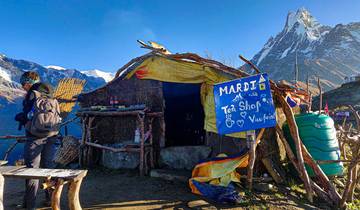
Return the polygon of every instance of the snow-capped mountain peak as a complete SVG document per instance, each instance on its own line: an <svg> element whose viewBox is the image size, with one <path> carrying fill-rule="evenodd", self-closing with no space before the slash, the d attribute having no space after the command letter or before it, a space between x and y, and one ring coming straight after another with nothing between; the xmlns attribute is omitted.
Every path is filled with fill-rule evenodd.
<svg viewBox="0 0 360 210"><path fill-rule="evenodd" d="M312 41L320 39L323 34L323 32L321 29L322 25L304 8L300 8L296 13L294 12L290 12L287 17L286 23L284 29L286 33L289 32L295 31L297 35L306 37L309 41Z"/></svg>
<svg viewBox="0 0 360 210"><path fill-rule="evenodd" d="M317 77L321 77L324 88L328 90L338 86L343 82L346 76L360 74L360 22L345 24L338 24L333 27L320 24L306 9L301 8L295 12L288 13L284 28L275 37L271 37L257 54L252 58L252 62L256 64L260 69L268 73L270 77L276 80L285 80L294 81L294 70L295 60L297 60L299 71L297 81L305 81L308 75L312 81L316 84Z"/></svg>
<svg viewBox="0 0 360 210"><path fill-rule="evenodd" d="M85 74L85 75L94 77L98 77L102 78L107 82L111 81L114 77L114 74L109 72L106 72L96 69L93 70L81 71L81 73Z"/></svg>
<svg viewBox="0 0 360 210"><path fill-rule="evenodd" d="M66 70L66 68L59 66L54 65L50 65L48 66L44 66L48 69L62 70Z"/></svg>

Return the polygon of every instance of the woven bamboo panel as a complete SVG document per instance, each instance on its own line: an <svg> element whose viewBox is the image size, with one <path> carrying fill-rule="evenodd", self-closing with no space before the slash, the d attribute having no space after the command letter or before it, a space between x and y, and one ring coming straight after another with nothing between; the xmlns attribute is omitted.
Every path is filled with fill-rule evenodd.
<svg viewBox="0 0 360 210"><path fill-rule="evenodd" d="M62 140L62 146L58 148L58 149L55 154L54 158L54 162L65 166L73 161L77 158L78 158L79 152L79 147L80 145L79 140L72 136L65 136Z"/></svg>
<svg viewBox="0 0 360 210"><path fill-rule="evenodd" d="M59 101L60 109L61 113L70 113L75 104L74 96L75 96L81 93L85 84L85 80L82 80L74 78L66 78L61 80L60 80L58 85L54 93L54 97Z"/></svg>

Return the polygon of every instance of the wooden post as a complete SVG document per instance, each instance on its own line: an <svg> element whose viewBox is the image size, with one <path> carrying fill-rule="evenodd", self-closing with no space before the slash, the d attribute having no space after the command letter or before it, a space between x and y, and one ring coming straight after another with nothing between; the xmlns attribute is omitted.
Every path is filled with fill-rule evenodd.
<svg viewBox="0 0 360 210"><path fill-rule="evenodd" d="M346 184L341 200L340 205L341 208L345 207L345 204L347 200L352 201L353 197L354 189L357 183L356 184L358 174L357 169L358 160L359 156L360 143L358 142L357 141L357 145L352 148L352 151L353 159L351 163L348 167L347 181Z"/></svg>
<svg viewBox="0 0 360 210"><path fill-rule="evenodd" d="M150 146L150 162L151 168L154 168L155 167L154 158L154 150L153 135L152 126L154 118L152 117L148 120L150 120L149 124L150 140L149 138Z"/></svg>
<svg viewBox="0 0 360 210"><path fill-rule="evenodd" d="M267 170L270 174L271 176L277 184L282 183L283 181L282 177L278 174L278 172L274 169L272 161L269 158L265 157L266 158L262 158L261 160L263 164Z"/></svg>
<svg viewBox="0 0 360 210"><path fill-rule="evenodd" d="M304 185L307 193L307 198L312 204L313 200L313 190L310 184L310 179L307 172L305 168L303 156L302 152L301 141L299 135L298 129L294 116L293 112L289 105L281 94L275 91L275 95L282 107L287 121L289 125L290 133L295 143L297 156L297 160L299 165L299 174L303 181L304 181Z"/></svg>
<svg viewBox="0 0 360 210"><path fill-rule="evenodd" d="M283 132L279 125L277 125L276 128L277 134L278 132L279 137L282 142L284 146L288 157L291 161L298 172L300 176L300 177L305 184L305 180L306 181L304 177L300 175L301 173L299 163L296 159L296 158L290 147L289 143L286 140L283 134ZM314 182L310 179L310 183L313 188L318 196L322 198L325 201L331 204L331 205L334 204L334 201L330 199L330 198L327 193L322 189Z"/></svg>
<svg viewBox="0 0 360 210"><path fill-rule="evenodd" d="M90 117L88 121L87 132L87 136L86 141L91 143L92 141L92 131L91 133L92 129L93 122L95 119L95 117ZM87 166L92 167L93 165L93 150L95 150L91 147L88 147L87 150Z"/></svg>
<svg viewBox="0 0 360 210"><path fill-rule="evenodd" d="M355 187L357 183L358 170L358 166L356 163L353 169L352 169L353 171L352 176L353 174L352 178L353 182L350 186L349 195L348 201L353 202L354 198L354 193Z"/></svg>
<svg viewBox="0 0 360 210"><path fill-rule="evenodd" d="M138 114L138 122L140 130L140 164L139 168L140 172L140 176L144 176L144 160L145 162L144 153L144 135L144 118L145 116L141 114Z"/></svg>
<svg viewBox="0 0 360 210"><path fill-rule="evenodd" d="M51 206L53 210L60 210L60 200L63 187L64 181L63 179L58 179L56 182L55 188L52 194L51 202Z"/></svg>
<svg viewBox="0 0 360 210"><path fill-rule="evenodd" d="M85 116L82 120L82 139L79 151L79 163L80 167L83 167L85 163L85 156L86 152L84 151L86 151L85 147L86 147L85 141L86 143L87 133L86 129L87 119L89 119Z"/></svg>
<svg viewBox="0 0 360 210"><path fill-rule="evenodd" d="M252 190L253 176L253 171L256 158L256 149L257 145L260 141L264 133L265 129L266 128L262 128L259 133L257 137L254 130L250 131L247 132L247 140L249 144L249 162L247 172L247 178L249 189L250 190Z"/></svg>
<svg viewBox="0 0 360 210"><path fill-rule="evenodd" d="M166 126L164 116L165 115L161 116L159 120L160 126L160 132L159 147L161 148L165 147L165 145L166 141L165 143L166 137L165 139Z"/></svg>
<svg viewBox="0 0 360 210"><path fill-rule="evenodd" d="M318 81L319 95L319 114L321 114L322 108L322 90L320 82L320 78L318 76Z"/></svg>
<svg viewBox="0 0 360 210"><path fill-rule="evenodd" d="M355 118L357 125L357 127L356 127L359 132L360 130L360 117L359 113L355 110L353 106L349 105L348 106L353 114Z"/></svg>
<svg viewBox="0 0 360 210"><path fill-rule="evenodd" d="M340 200L341 198L339 194L336 190L334 186L330 181L328 178L317 163L315 161L302 142L301 143L301 147L305 162L307 163L314 172L321 187L327 191L330 198L337 206L340 202Z"/></svg>
<svg viewBox="0 0 360 210"><path fill-rule="evenodd" d="M247 131L247 140L249 144L249 162L247 172L247 177L248 185L250 192L252 189L253 177L253 173L254 165L256 157L256 148L255 135L255 131Z"/></svg>

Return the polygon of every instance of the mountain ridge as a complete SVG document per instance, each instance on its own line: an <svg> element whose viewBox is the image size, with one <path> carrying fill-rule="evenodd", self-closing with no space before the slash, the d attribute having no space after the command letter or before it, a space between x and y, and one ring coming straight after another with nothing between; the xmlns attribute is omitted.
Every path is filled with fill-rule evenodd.
<svg viewBox="0 0 360 210"><path fill-rule="evenodd" d="M356 75L360 73L360 22L354 22L347 24L338 24L333 27L320 24L305 8L301 8L295 12L289 12L286 19L283 29L274 37L270 37L261 50L250 60L262 70L268 73L271 78L275 80L282 80L295 81L295 61L297 58L299 72L298 80L305 81L309 77L311 84L315 84L319 76L326 91L337 87L343 83L346 76L352 75ZM243 65L241 69L252 72L248 65Z"/></svg>
<svg viewBox="0 0 360 210"><path fill-rule="evenodd" d="M88 75L78 70L74 69L69 69L59 66L43 66L34 62L29 61L20 59L15 59L8 57L4 54L0 54L0 97L10 102L14 101L18 98L23 96L25 92L21 86L18 82L22 74L27 71L36 71L44 82L47 82L55 87L60 79L71 77L86 80L86 84L84 88L85 92L86 91L92 90L103 85L107 82L108 77L104 79L100 73L100 76L94 75ZM107 73L102 71L96 70L103 74Z"/></svg>

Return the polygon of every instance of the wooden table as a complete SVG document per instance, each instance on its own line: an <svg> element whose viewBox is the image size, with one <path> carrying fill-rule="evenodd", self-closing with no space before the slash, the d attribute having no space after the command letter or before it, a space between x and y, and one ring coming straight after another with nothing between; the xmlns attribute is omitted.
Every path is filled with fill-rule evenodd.
<svg viewBox="0 0 360 210"><path fill-rule="evenodd" d="M60 202L61 194L64 184L69 184L68 197L68 204L70 210L82 210L80 203L79 196L80 187L83 179L87 175L87 170L56 169L39 169L29 168L14 166L2 166L0 168L1 178L5 177L9 177L27 179L41 179L46 181L43 185L43 189L52 188L54 189L51 200L51 206L53 210L60 210ZM0 197L2 198L3 194L3 180L1 180L2 185ZM1 204L0 210L2 210L3 201L1 198Z"/></svg>

